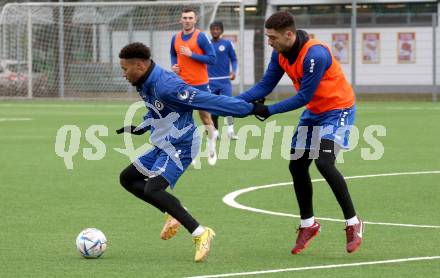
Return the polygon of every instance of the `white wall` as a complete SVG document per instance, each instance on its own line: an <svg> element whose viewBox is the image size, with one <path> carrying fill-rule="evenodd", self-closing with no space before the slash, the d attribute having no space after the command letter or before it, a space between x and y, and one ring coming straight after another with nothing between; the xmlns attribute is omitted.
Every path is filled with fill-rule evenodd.
<svg viewBox="0 0 440 278"><path fill-rule="evenodd" d="M149 31L144 31L140 32L136 31L133 34L133 42L142 42L151 48L153 60L162 67L171 71L170 46L171 38L177 32L167 31L161 31L153 32L152 40L153 41L152 45L150 41L151 36ZM244 60L245 75L244 79L246 84L252 84L254 80L254 68L253 45L253 30L251 31L245 31ZM117 66L119 62L119 52L129 41L128 33L125 31L114 31L112 34L112 52L113 63ZM110 49L109 44L109 35L106 28L101 28L100 53L101 57L100 62L110 62L109 53ZM234 43L238 60L241 61L240 56L239 58L241 43ZM239 39L239 32L225 30L225 34L230 35L236 35ZM240 76L239 78L240 72L239 71L236 80L232 83L239 84Z"/></svg>
<svg viewBox="0 0 440 278"><path fill-rule="evenodd" d="M400 28L394 27L392 28L358 28L356 35L356 81L357 85L432 85L432 73L433 69L432 48L432 27L410 27ZM416 61L412 64L399 64L397 60L397 32L416 32ZM381 43L381 49L380 53L381 59L379 64L362 64L362 33L380 33ZM351 28L340 29L311 29L306 31L315 34L315 38L331 46L331 38L333 33L349 33L350 54L351 56ZM440 43L439 30L437 30L437 80L440 80ZM340 64L348 80L351 81L351 64L344 64ZM269 62L272 50L270 46L266 46L265 55L266 63ZM289 85L292 83L286 74L279 83L281 85ZM351 63L352 57L349 58Z"/></svg>
<svg viewBox="0 0 440 278"><path fill-rule="evenodd" d="M271 5L293 5L291 4L299 5L303 5L324 4L351 4L353 0L295 0L294 4L292 2L294 1L290 0L268 0L268 4ZM361 3L393 3L400 2L398 3L415 2L434 2L437 0L363 0L361 1L359 0L356 2Z"/></svg>
<svg viewBox="0 0 440 278"><path fill-rule="evenodd" d="M356 36L357 45L356 50L356 59L357 67L356 79L357 85L432 85L432 27L394 27L392 28L358 28ZM170 57L169 53L171 36L176 32L164 31L153 32L153 44L150 43L150 32L133 32L133 41L140 41L151 47L154 60L164 68L170 69ZM399 64L397 60L397 32L416 32L416 61L412 64ZM380 33L381 43L380 55L381 59L379 64L362 64L362 33L371 33ZM245 85L254 85L253 31L248 29L245 33L244 55ZM316 39L320 40L329 45L331 44L331 37L333 33L348 33L351 38L351 28L339 28L337 29L312 29L307 31L314 34ZM113 62L118 64L118 54L121 48L128 43L128 33L124 31L114 31L112 35ZM100 55L102 62L109 62L109 55L107 54L110 49L108 45L108 34L106 28L101 28ZM440 33L437 29L437 79L440 83ZM340 64L348 80L351 81L351 64ZM270 59L272 50L266 41L265 55L266 66ZM278 84L282 85L292 85L286 74ZM225 34L238 36L238 32L225 30ZM240 43L235 43L237 56L240 52ZM238 84L239 77L233 83Z"/></svg>

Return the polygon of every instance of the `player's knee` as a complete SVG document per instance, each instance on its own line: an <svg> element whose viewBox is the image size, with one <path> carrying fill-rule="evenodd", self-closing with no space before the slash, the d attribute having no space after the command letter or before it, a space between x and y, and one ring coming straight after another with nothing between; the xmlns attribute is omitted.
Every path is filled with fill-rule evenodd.
<svg viewBox="0 0 440 278"><path fill-rule="evenodd" d="M208 124L212 123L211 116L211 114L205 111L199 111L199 115L201 120L205 125L210 125Z"/></svg>
<svg viewBox="0 0 440 278"><path fill-rule="evenodd" d="M293 177L297 176L303 171L302 168L301 161L299 160L290 160L289 166L289 170L292 176Z"/></svg>
<svg viewBox="0 0 440 278"><path fill-rule="evenodd" d="M161 190L165 190L169 185L168 181L165 178L161 176L157 176L155 177L149 178L146 183L146 185L144 189L144 196L148 198L149 196L150 198L155 195L155 193Z"/></svg>
<svg viewBox="0 0 440 278"><path fill-rule="evenodd" d="M119 179L120 183L124 188L128 189L130 186L130 181L129 177L128 172L125 168L120 174Z"/></svg>
<svg viewBox="0 0 440 278"><path fill-rule="evenodd" d="M333 157L325 155L320 155L315 161L316 166L320 172L327 171L334 168L335 166L335 161Z"/></svg>

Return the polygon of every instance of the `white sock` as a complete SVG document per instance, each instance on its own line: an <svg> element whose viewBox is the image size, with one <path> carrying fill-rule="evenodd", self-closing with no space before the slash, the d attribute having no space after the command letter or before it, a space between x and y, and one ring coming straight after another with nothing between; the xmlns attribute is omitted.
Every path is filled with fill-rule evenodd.
<svg viewBox="0 0 440 278"><path fill-rule="evenodd" d="M359 223L359 221L357 217L358 216L355 216L349 219L346 219L346 226L350 226L355 225Z"/></svg>
<svg viewBox="0 0 440 278"><path fill-rule="evenodd" d="M208 151L213 152L215 151L216 145L216 139L215 137L211 139L208 138L208 142L207 140L208 146Z"/></svg>
<svg viewBox="0 0 440 278"><path fill-rule="evenodd" d="M307 227L311 227L315 222L315 219L313 215L311 218L306 219L302 219L300 220L301 224L300 224L303 228Z"/></svg>
<svg viewBox="0 0 440 278"><path fill-rule="evenodd" d="M220 131L216 130L215 129L213 139L217 139L218 135L219 137L219 132Z"/></svg>
<svg viewBox="0 0 440 278"><path fill-rule="evenodd" d="M204 233L205 231L204 227L200 225L193 231L192 235L193 237L197 237Z"/></svg>
<svg viewBox="0 0 440 278"><path fill-rule="evenodd" d="M234 133L234 128L233 123L232 125L228 125L228 133Z"/></svg>

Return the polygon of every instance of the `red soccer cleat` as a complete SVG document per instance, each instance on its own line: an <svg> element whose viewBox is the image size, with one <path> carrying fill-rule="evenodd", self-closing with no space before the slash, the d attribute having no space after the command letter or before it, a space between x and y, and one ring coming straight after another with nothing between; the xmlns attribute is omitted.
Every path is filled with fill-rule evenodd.
<svg viewBox="0 0 440 278"><path fill-rule="evenodd" d="M298 236L296 242L296 244L291 251L292 254L297 254L299 253L308 246L311 240L317 235L320 230L320 225L316 220L315 222L312 226L303 228L299 227L297 231L298 232Z"/></svg>
<svg viewBox="0 0 440 278"><path fill-rule="evenodd" d="M352 253L356 251L360 246L362 242L362 238L364 229L364 225L362 220L358 217L359 222L358 224L347 226L345 230L346 232L347 242L346 249L348 253Z"/></svg>

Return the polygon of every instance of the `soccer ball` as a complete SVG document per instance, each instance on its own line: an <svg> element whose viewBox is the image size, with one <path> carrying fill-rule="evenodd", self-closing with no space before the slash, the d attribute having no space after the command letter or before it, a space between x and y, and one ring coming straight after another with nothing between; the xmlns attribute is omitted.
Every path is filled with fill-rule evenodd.
<svg viewBox="0 0 440 278"><path fill-rule="evenodd" d="M79 234L76 239L76 243L77 249L84 258L99 258L103 254L106 249L107 245L107 240L105 236L99 229L93 228L89 228L82 230Z"/></svg>

